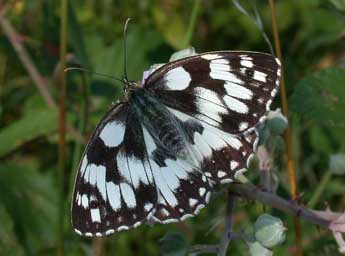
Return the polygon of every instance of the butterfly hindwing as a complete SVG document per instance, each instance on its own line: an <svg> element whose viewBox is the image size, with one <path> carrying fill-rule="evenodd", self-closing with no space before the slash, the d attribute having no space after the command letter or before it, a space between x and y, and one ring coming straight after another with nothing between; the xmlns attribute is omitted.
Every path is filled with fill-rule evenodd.
<svg viewBox="0 0 345 256"><path fill-rule="evenodd" d="M143 93L137 93L133 98L133 104L138 110L139 115L143 117L142 126L149 163L154 179L157 191L157 202L156 211L151 221L166 223L174 221L182 220L197 213L200 209L206 205L209 199L211 187L208 180L200 170L200 160L196 158L191 149L190 138L200 127L194 127L187 124L177 118L169 111L167 107L160 103L159 99L154 98L148 91Z"/></svg>
<svg viewBox="0 0 345 256"><path fill-rule="evenodd" d="M191 146L194 150L194 154L198 156L199 162L199 168L204 175L210 180L211 184L228 183L233 181L239 173L243 172L247 167L250 159L253 155L257 145L258 139L256 130L252 130L246 133L234 135L232 134L226 133L214 127L204 123L191 116L170 108L170 111L180 120L203 127L193 134L192 139Z"/></svg>

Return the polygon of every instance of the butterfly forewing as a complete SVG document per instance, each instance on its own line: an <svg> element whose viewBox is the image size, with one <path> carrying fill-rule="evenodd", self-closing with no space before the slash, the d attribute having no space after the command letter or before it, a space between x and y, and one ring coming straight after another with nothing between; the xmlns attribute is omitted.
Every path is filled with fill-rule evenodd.
<svg viewBox="0 0 345 256"><path fill-rule="evenodd" d="M144 143L142 131L135 114L128 105L123 104L119 104L110 111L101 122L92 135L85 152L78 171L72 205L72 223L77 233L89 236L97 236L108 235L116 231L125 230L136 226L143 222L154 209L156 202L156 190L153 184L153 177L151 171L148 166L148 160Z"/></svg>
<svg viewBox="0 0 345 256"><path fill-rule="evenodd" d="M264 53L244 52L212 52L183 59L172 62L159 69L150 76L145 85L148 90L152 90L156 97L161 99L163 103L170 107L191 115L201 121L229 133L235 134L244 132L254 127L264 115L268 109L277 90L279 84L280 68L279 61L272 56Z"/></svg>

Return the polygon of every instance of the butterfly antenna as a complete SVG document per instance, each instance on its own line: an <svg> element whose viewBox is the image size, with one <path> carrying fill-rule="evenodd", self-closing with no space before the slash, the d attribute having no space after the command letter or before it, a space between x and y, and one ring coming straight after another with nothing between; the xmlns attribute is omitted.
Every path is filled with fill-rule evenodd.
<svg viewBox="0 0 345 256"><path fill-rule="evenodd" d="M127 55L126 38L126 33L128 24L130 20L130 18L127 18L127 19L124 26L123 35L124 54L124 79L127 83L128 80L127 69Z"/></svg>
<svg viewBox="0 0 345 256"><path fill-rule="evenodd" d="M65 69L64 68L64 72L73 71L73 70L89 73L109 78L119 81L122 83L123 83L125 82L121 79L114 76L100 73L88 70L83 68L74 67L70 67Z"/></svg>

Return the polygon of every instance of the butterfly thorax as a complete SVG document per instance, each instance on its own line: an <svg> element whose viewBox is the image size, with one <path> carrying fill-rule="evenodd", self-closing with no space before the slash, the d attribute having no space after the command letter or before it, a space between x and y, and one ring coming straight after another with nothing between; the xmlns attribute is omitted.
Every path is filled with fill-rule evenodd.
<svg viewBox="0 0 345 256"><path fill-rule="evenodd" d="M123 92L126 100L129 101L132 96L133 92L135 92L137 90L142 89L142 84L141 82L133 81L124 80L124 83Z"/></svg>
<svg viewBox="0 0 345 256"><path fill-rule="evenodd" d="M145 129L150 133L158 146L155 153L158 161L163 164L165 158L175 158L184 156L187 153L186 140L181 128L182 123L178 121L175 117L170 114L166 107L149 93L142 90L138 90L132 93L132 99L135 110L139 116Z"/></svg>

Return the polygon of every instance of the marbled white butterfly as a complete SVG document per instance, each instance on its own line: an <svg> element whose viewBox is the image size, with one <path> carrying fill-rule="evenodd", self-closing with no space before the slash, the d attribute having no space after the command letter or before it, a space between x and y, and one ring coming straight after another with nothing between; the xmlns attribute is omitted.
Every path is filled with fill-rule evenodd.
<svg viewBox="0 0 345 256"><path fill-rule="evenodd" d="M112 107L100 122L90 138L78 170L72 204L72 222L76 233L88 236L104 236L119 231L134 228L146 221L164 223L183 220L188 217L195 215L208 203L212 189L218 184L232 182L236 176L247 168L249 160L255 150L258 138L256 127L263 119L278 89L280 72L279 60L268 54L242 51L220 51L200 54L170 62L157 69L142 83L125 80L124 95L126 100L119 103Z"/></svg>

